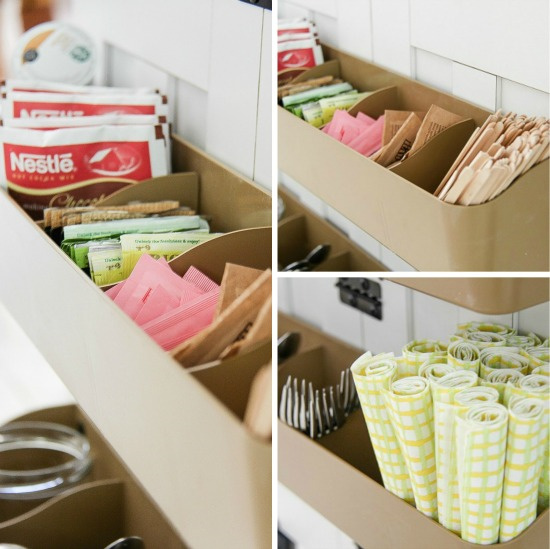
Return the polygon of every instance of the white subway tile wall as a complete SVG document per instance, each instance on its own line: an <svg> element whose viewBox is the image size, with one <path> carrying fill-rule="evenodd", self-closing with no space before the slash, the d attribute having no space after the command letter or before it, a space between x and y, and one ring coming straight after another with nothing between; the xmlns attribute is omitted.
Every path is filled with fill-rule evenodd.
<svg viewBox="0 0 550 549"><path fill-rule="evenodd" d="M295 277L278 279L279 310L303 319L325 332L342 339L362 349L376 353L392 351L400 354L403 345L410 340L428 338L448 341L448 336L454 332L458 323L471 320L483 320L503 323L525 332L532 331L546 338L550 331L549 302L511 314L503 315L483 315L410 289L390 281L371 278L382 285L382 320L375 319L341 303L335 278L313 278ZM295 541L297 549L348 549L354 546L347 537L334 526L283 486L279 485L278 497L279 525L282 531Z"/></svg>
<svg viewBox="0 0 550 549"><path fill-rule="evenodd" d="M98 45L102 65L98 79L99 83L126 86L154 85L169 93L173 113L174 131L240 172L267 188L271 188L271 12L238 1L206 0L199 2L192 0L131 0L107 1L69 0L65 17L92 35Z"/></svg>
<svg viewBox="0 0 550 549"><path fill-rule="evenodd" d="M506 2L487 0L481 3L471 0L456 2L441 2L437 0L341 0L337 2L308 0L279 0L279 18L308 16L317 22L321 38L326 42L350 53L411 77L489 109L513 110L520 113L549 116L550 95L549 74L550 63L548 21L549 9L547 0L533 0L527 3L517 0ZM345 219L339 226L356 242L363 247L377 259L393 270L413 269L382 246L372 245L372 238ZM293 189L304 204L313 208L318 214L322 211L317 197L301 192L298 182L294 182ZM502 29L511 24L514 30L503 39Z"/></svg>

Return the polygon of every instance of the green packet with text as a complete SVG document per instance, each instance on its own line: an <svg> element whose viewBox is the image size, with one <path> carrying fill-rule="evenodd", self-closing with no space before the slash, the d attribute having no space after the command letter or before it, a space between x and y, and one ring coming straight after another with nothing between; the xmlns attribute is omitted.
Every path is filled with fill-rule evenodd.
<svg viewBox="0 0 550 549"><path fill-rule="evenodd" d="M336 84L323 86L295 94L290 95L283 97L282 101L283 107L291 107L296 105L318 101L322 98L328 97L350 91L354 88L350 83L345 82Z"/></svg>
<svg viewBox="0 0 550 549"><path fill-rule="evenodd" d="M140 258L143 254L149 254L155 259L164 258L168 261L197 245L220 235L222 233L210 233L192 232L187 232L166 233L158 234L131 234L121 235L120 239L122 254L123 275L126 279L131 273Z"/></svg>
<svg viewBox="0 0 550 549"><path fill-rule="evenodd" d="M95 284L99 286L116 283L121 281L125 278L123 274L122 255L120 244L118 247L91 247L88 256L90 275Z"/></svg>
<svg viewBox="0 0 550 549"><path fill-rule="evenodd" d="M197 216L174 216L172 217L158 217L116 220L104 222L66 226L63 230L63 240L79 240L81 241L102 238L110 238L124 234L137 233L161 233L187 231L209 232L209 226L207 221Z"/></svg>
<svg viewBox="0 0 550 549"><path fill-rule="evenodd" d="M107 240L99 240L83 242L74 242L62 244L62 250L82 269L86 269L89 267L88 256L90 246L97 246L107 247L118 246L120 249L120 244L118 240L114 239Z"/></svg>

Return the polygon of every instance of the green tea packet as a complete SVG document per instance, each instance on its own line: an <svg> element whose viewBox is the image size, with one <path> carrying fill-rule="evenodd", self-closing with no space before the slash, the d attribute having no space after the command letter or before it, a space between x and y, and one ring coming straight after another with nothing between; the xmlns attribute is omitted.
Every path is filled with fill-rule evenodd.
<svg viewBox="0 0 550 549"><path fill-rule="evenodd" d="M303 103L307 103L317 101L322 98L328 97L353 90L353 85L346 82L342 83L319 87L299 93L287 96L282 99L282 103L284 107L289 107Z"/></svg>
<svg viewBox="0 0 550 549"><path fill-rule="evenodd" d="M137 233L161 233L186 231L205 232L209 232L209 226L207 221L196 216L189 216L161 217L135 219L127 219L87 224L70 225L63 228L64 241L73 240L91 240L101 238L110 238L124 234Z"/></svg>
<svg viewBox="0 0 550 549"><path fill-rule="evenodd" d="M155 260L163 257L168 261L197 245L220 235L222 233L178 232L173 233L153 234L129 234L121 235L120 240L122 252L123 275L126 279L131 273L139 259L144 254L150 254Z"/></svg>
<svg viewBox="0 0 550 549"><path fill-rule="evenodd" d="M88 254L88 258L90 271L90 275L95 284L99 286L116 283L121 281L125 278L123 274L122 255L120 243L116 246L96 246L92 245Z"/></svg>
<svg viewBox="0 0 550 549"><path fill-rule="evenodd" d="M321 114L322 124L326 124L332 121L332 119L336 110L346 110L369 95L369 92L358 93L356 89L350 92L331 97L322 99L319 102L319 106L322 112Z"/></svg>
<svg viewBox="0 0 550 549"><path fill-rule="evenodd" d="M92 246L96 249L100 248L111 248L117 245L120 250L120 241L113 239L103 240L81 242L71 242L64 245L63 251L82 269L86 269L89 267L88 256L89 251Z"/></svg>

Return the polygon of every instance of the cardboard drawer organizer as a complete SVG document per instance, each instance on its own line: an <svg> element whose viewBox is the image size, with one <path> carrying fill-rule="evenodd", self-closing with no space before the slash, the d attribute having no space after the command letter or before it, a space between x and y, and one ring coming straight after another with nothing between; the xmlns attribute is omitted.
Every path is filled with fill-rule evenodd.
<svg viewBox="0 0 550 549"><path fill-rule="evenodd" d="M474 549L482 546L465 541L384 488L377 462L361 410L354 410L338 430L314 440L278 420L278 453L279 481L349 536L364 549L393 549L405 547L412 549ZM299 364L301 357L315 352L325 357L324 366L332 370L331 376L337 377L341 370L350 366L363 352L294 318L279 314L279 336L288 331L297 331L303 336L298 353L280 365L279 388L285 382L288 369ZM546 549L549 543L550 521L548 508L522 533L511 541L483 546L498 549ZM330 490L322 490L328 479L330 479Z"/></svg>
<svg viewBox="0 0 550 549"><path fill-rule="evenodd" d="M436 135L428 143L397 166L390 169L382 167L280 107L278 117L279 139L279 168L307 188L418 270L447 271L549 271L549 161L545 160L515 181L505 192L489 202L474 206L452 205L439 200L433 193L477 126L481 126L491 113L470 103L332 48L324 47L326 63L303 73L295 81L300 81L328 74L339 76L361 91L375 91L351 108L350 114L362 112L372 117L383 115L385 109L419 111L426 111L434 104L466 118Z"/></svg>
<svg viewBox="0 0 550 549"><path fill-rule="evenodd" d="M200 365L201 374L184 368L150 338L92 282L20 208L6 193L0 193L0 218L11 236L2 246L4 257L12 259L0 262L0 300L76 398L77 403L166 518L178 537L177 543L151 543L152 547L181 547L183 543L195 548L226 547L266 547L271 541L271 443L257 437L244 425L242 416L254 374L271 359L271 343L267 340L228 360ZM172 260L169 265L180 274L193 264L219 284L226 262L265 270L271 267L271 197L257 186L176 136L173 141L174 171L195 172L160 179L158 188L196 201L198 212L212 217L213 229L227 233L196 247ZM121 190L111 202L138 194L155 197L154 182L146 182Z"/></svg>
<svg viewBox="0 0 550 549"><path fill-rule="evenodd" d="M302 205L288 193L279 187L279 195L285 203L285 210L284 217L278 222L278 256L279 268L302 259L317 245L328 244L332 247L326 260L313 270L318 271L383 271L387 270L383 265L355 244L335 227Z"/></svg>

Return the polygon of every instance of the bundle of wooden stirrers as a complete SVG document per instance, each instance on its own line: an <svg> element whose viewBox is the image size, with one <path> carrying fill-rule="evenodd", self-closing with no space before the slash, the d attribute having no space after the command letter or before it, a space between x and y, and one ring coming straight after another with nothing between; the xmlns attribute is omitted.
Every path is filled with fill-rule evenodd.
<svg viewBox="0 0 550 549"><path fill-rule="evenodd" d="M535 165L549 157L549 120L544 117L530 117L509 113L505 115L498 111L487 119L481 128L477 128L435 192L435 196L448 203L464 205L480 204L491 200L507 189L514 180Z"/></svg>

